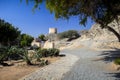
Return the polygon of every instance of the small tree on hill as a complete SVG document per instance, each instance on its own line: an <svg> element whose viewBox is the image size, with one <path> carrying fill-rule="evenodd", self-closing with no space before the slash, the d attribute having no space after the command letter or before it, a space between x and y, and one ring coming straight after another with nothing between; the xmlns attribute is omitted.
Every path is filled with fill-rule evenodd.
<svg viewBox="0 0 120 80"><path fill-rule="evenodd" d="M46 38L44 34L41 34L41 36L40 34L38 38L42 40L42 41L46 41Z"/></svg>
<svg viewBox="0 0 120 80"><path fill-rule="evenodd" d="M77 31L73 30L69 30L64 32L58 34L58 35L60 39L67 38L68 38L68 41L70 41L70 40L78 38L80 36Z"/></svg>

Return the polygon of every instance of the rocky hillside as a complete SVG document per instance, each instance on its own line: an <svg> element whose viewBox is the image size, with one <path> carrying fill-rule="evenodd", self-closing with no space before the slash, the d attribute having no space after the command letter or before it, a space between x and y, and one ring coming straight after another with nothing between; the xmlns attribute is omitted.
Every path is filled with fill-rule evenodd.
<svg viewBox="0 0 120 80"><path fill-rule="evenodd" d="M91 47L98 48L105 48L112 47L116 48L120 47L120 43L118 41L117 37L110 31L106 29L101 29L100 25L96 23L91 27L91 29L87 31L81 31L81 35L82 33L80 40L79 38L79 42L84 41L84 44L83 42L81 43ZM119 30L120 24L120 20L118 23L115 21L111 23L108 25L115 29L119 34L120 32L120 28ZM90 45L88 45L89 42Z"/></svg>
<svg viewBox="0 0 120 80"><path fill-rule="evenodd" d="M93 24L90 30L86 30L80 31L81 37L77 39L70 41L67 40L67 38L60 40L56 37L58 37L57 34L52 35L48 35L48 39L51 41L54 41L55 47L58 48L73 48L71 49L78 47L85 46L91 48L105 49L108 48L119 48L120 50L120 42L118 42L118 40L116 36L110 31L109 30L104 28L105 29L101 29L100 25L96 23L94 24ZM119 22L114 21L108 25L110 26L114 29L119 33L120 33L120 28L119 30L120 26L120 20Z"/></svg>
<svg viewBox="0 0 120 80"><path fill-rule="evenodd" d="M96 24L93 25L90 30L89 30L85 33L82 34L82 38L91 38L91 39L99 41L99 40L102 41L100 40L109 41L117 41L117 39L115 35L113 33L106 29L101 29L100 25L96 23ZM118 33L120 29L118 29L118 25L120 28L120 25L118 24L114 21L115 22L113 22L110 24L109 25L113 27Z"/></svg>
<svg viewBox="0 0 120 80"><path fill-rule="evenodd" d="M64 45L64 48L68 47L71 48L69 47L73 48L80 47L80 46L84 46L92 48L106 49L107 48L120 48L120 43L119 43L117 38L116 37L113 33L106 29L101 29L100 25L98 24L94 24L91 28L90 30L86 30L79 32L81 33L81 37L77 39L70 42L69 43L69 44L66 42L68 44ZM120 28L120 20L118 24L116 21L113 22L109 24L112 28L114 28L118 33L120 29L119 30L118 25Z"/></svg>

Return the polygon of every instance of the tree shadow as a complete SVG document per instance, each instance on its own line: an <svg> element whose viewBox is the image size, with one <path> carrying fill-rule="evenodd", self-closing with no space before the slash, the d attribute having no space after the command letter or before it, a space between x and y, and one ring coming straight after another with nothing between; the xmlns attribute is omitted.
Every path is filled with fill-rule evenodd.
<svg viewBox="0 0 120 80"><path fill-rule="evenodd" d="M120 80L120 72L116 72L118 73L105 73L111 75L107 77L113 76L111 77L115 77L115 79L113 80Z"/></svg>
<svg viewBox="0 0 120 80"><path fill-rule="evenodd" d="M101 52L103 53L97 56L102 56L101 60L105 61L106 62L111 62L115 60L116 58L120 58L120 49L116 49L112 50L106 51Z"/></svg>
<svg viewBox="0 0 120 80"><path fill-rule="evenodd" d="M113 50L103 51L102 54L98 55L99 56L103 57L97 61L101 60L107 63L114 61L116 58L120 58L120 49L115 49ZM120 71L116 71L118 72L107 73L105 74L109 74L111 76L117 78L114 80L120 80Z"/></svg>
<svg viewBox="0 0 120 80"><path fill-rule="evenodd" d="M67 55L63 54L59 54L58 56L61 57L65 57Z"/></svg>

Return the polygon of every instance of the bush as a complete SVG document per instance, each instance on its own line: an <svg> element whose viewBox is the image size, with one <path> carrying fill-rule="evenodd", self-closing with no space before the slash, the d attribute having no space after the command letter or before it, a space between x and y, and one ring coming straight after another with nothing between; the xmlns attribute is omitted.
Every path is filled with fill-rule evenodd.
<svg viewBox="0 0 120 80"><path fill-rule="evenodd" d="M9 60L13 59L16 60L21 59L20 55L18 55L23 53L23 50L22 49L15 46L10 46L12 47L1 47L0 50L0 64L2 64L5 60Z"/></svg>
<svg viewBox="0 0 120 80"><path fill-rule="evenodd" d="M52 48L48 49L48 54L49 52L50 56L58 56L60 51L58 51L60 50L55 48Z"/></svg>
<svg viewBox="0 0 120 80"><path fill-rule="evenodd" d="M114 60L114 63L120 65L120 58L118 58Z"/></svg>
<svg viewBox="0 0 120 80"><path fill-rule="evenodd" d="M58 37L61 39L68 38L69 41L77 38L80 36L77 31L73 30L68 30L70 31L66 31L58 34Z"/></svg>
<svg viewBox="0 0 120 80"><path fill-rule="evenodd" d="M60 51L58 51L60 50L55 48L52 48L48 49L40 49L37 51L40 55L41 53L42 58L43 57L56 56L58 56Z"/></svg>
<svg viewBox="0 0 120 80"><path fill-rule="evenodd" d="M24 49L21 50L22 54L19 54L22 58L27 64L28 65L32 65L32 61L31 63L32 59L33 58L29 56L28 50Z"/></svg>
<svg viewBox="0 0 120 80"><path fill-rule="evenodd" d="M5 60L8 58L8 53L7 53L8 51L8 47L1 47L0 50L0 63L1 65L4 61Z"/></svg>
<svg viewBox="0 0 120 80"><path fill-rule="evenodd" d="M42 55L42 57L48 57L50 55L47 49L39 49L39 53L43 54Z"/></svg>
<svg viewBox="0 0 120 80"><path fill-rule="evenodd" d="M39 50L35 50L34 57L36 60L40 62L41 61L40 58L42 58L42 54L40 53L41 51L41 49L37 49Z"/></svg>
<svg viewBox="0 0 120 80"><path fill-rule="evenodd" d="M39 39L43 40L41 41L46 41L46 38L44 34L40 34L42 35L39 35Z"/></svg>
<svg viewBox="0 0 120 80"><path fill-rule="evenodd" d="M41 57L58 56L59 54L59 50L55 48L47 49L40 49L40 48L37 50L35 50L35 53L31 56L30 57L31 53L29 53L27 49L23 48L19 48L16 46L12 46L10 47L1 47L0 50L0 64L2 64L3 65L5 60L16 59L14 60L23 59L27 64L28 65L32 65L32 63L33 65L32 60L38 61L43 65L44 64L48 64L48 61L45 61L41 60Z"/></svg>
<svg viewBox="0 0 120 80"><path fill-rule="evenodd" d="M21 59L20 55L18 55L23 53L23 52L22 48L18 48L17 46L14 46L10 47L8 51L9 55L9 58L15 60Z"/></svg>

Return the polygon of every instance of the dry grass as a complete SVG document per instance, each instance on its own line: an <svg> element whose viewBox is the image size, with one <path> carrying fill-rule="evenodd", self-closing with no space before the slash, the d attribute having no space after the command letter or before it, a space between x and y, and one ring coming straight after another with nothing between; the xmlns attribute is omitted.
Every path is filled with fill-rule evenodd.
<svg viewBox="0 0 120 80"><path fill-rule="evenodd" d="M28 66L25 64L26 63L20 60L18 61L13 61L11 62L15 64L13 66L1 67L0 70L0 80L17 80L25 76L26 75L27 75L43 67L37 66ZM50 61L48 62L52 63L60 59L60 57L51 57L53 58L49 57L48 58L44 58L44 59Z"/></svg>

